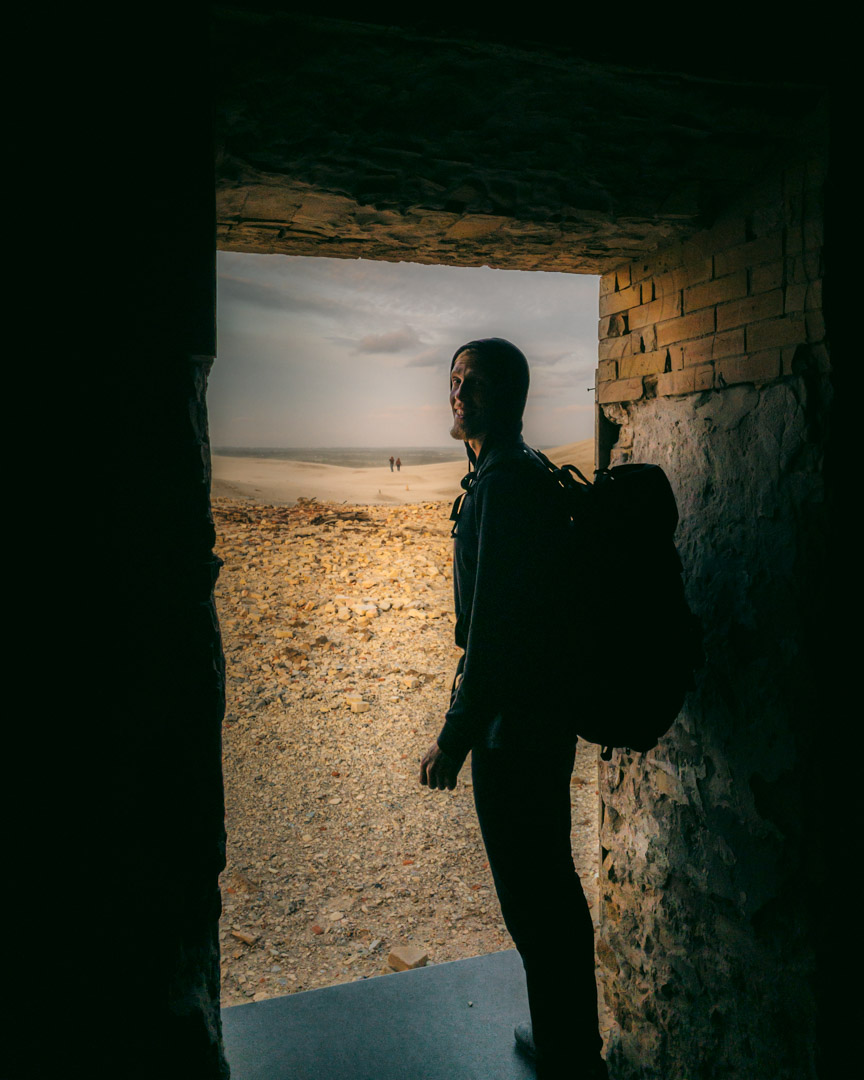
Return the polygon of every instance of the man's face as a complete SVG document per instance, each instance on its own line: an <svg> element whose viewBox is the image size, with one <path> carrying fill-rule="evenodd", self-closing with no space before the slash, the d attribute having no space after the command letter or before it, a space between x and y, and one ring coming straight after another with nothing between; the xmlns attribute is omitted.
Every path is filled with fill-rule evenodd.
<svg viewBox="0 0 864 1080"><path fill-rule="evenodd" d="M493 394L492 387L487 374L471 352L463 352L457 357L450 375L450 393L449 398L454 421L450 434L455 439L466 441L487 436L490 423Z"/></svg>

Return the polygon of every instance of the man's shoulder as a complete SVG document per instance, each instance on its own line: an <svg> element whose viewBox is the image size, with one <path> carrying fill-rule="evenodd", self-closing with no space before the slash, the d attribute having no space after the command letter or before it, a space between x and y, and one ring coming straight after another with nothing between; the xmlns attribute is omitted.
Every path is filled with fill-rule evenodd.
<svg viewBox="0 0 864 1080"><path fill-rule="evenodd" d="M510 511L518 509L514 504L521 504L532 511L548 505L550 512L556 512L560 487L545 465L525 445L504 448L489 457L477 475L475 495L480 505L504 505Z"/></svg>
<svg viewBox="0 0 864 1080"><path fill-rule="evenodd" d="M500 445L492 449L482 463L477 475L477 481L487 487L506 487L513 483L545 481L550 475L548 469L532 450L524 443Z"/></svg>

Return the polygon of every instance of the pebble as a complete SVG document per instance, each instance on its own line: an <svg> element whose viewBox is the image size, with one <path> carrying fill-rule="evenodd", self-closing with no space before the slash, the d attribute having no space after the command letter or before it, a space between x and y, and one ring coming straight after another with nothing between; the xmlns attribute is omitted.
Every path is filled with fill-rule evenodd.
<svg viewBox="0 0 864 1080"><path fill-rule="evenodd" d="M425 966L429 960L428 952L414 946L400 945L391 949L387 962L389 967L395 971L401 971L419 968Z"/></svg>

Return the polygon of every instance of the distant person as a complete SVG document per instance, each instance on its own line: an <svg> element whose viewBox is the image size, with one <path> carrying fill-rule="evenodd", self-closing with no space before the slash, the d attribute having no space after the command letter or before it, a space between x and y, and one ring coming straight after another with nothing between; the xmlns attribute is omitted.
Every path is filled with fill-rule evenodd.
<svg viewBox="0 0 864 1080"><path fill-rule="evenodd" d="M470 470L462 485L466 492L454 506L454 585L456 612L455 643L463 649L443 729L422 760L420 782L435 790L453 789L467 754L472 753L473 793L481 831L505 923L520 954L525 971L531 1023L520 1023L514 1032L518 1049L536 1062L538 1080L607 1080L598 1022L592 918L571 855L570 781L577 739L569 723L578 692L565 702L560 681L548 676L565 664L561 582L555 579L568 522L555 497L557 483L522 440L521 429L529 382L528 363L520 350L505 340L494 338L470 342L457 351L451 363L449 400L453 416L452 437L464 441Z"/></svg>
<svg viewBox="0 0 864 1080"><path fill-rule="evenodd" d="M391 473L393 472L394 466L394 457L391 455L389 459L389 464Z"/></svg>
<svg viewBox="0 0 864 1080"><path fill-rule="evenodd" d="M395 461L397 472L401 471L401 460L398 456Z"/></svg>

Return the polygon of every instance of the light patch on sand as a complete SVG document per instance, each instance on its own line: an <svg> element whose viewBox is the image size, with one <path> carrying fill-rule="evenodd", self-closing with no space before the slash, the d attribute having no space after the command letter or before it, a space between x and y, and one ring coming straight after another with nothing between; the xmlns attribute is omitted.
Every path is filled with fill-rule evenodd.
<svg viewBox="0 0 864 1080"><path fill-rule="evenodd" d="M467 461L459 461L403 468L400 473L391 473L389 467L359 469L315 463L267 458L214 456L212 460L213 474L212 492L214 496L250 499L258 503L276 505L293 503L299 498L315 498L323 502L346 502L352 505L417 503L455 498L460 490L460 482L467 470ZM575 464L587 477L593 473L594 439L588 439L544 451L557 464Z"/></svg>

